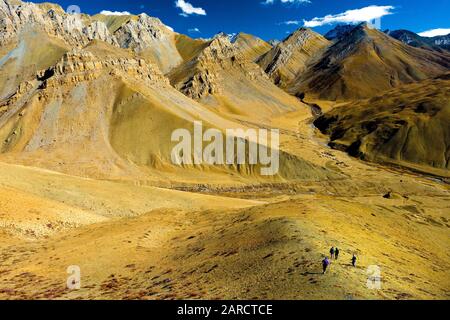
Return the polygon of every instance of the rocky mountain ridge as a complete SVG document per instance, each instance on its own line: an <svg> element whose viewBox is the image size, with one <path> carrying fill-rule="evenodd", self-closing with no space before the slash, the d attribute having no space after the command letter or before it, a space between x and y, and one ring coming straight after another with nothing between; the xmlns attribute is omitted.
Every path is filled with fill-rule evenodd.
<svg viewBox="0 0 450 320"><path fill-rule="evenodd" d="M190 72L194 72L185 81L179 80L180 74L184 69L176 71L172 76L173 82L179 90L191 98L198 99L210 94L216 94L221 92L221 82L225 80L220 76L220 71L226 70L237 69L241 71L242 75L246 77L250 80L260 77L268 80L267 75L256 65L247 60L241 51L232 43L227 35L223 34L219 34L209 43L207 47L203 50L193 59L185 65L190 68Z"/></svg>
<svg viewBox="0 0 450 320"><path fill-rule="evenodd" d="M62 39L70 46L80 48L87 45L93 40L100 40L117 47L134 50L137 54L145 54L145 50L151 48L169 56L172 62L168 63L156 59L153 60L164 72L182 61L173 41L174 32L157 18L151 17L144 13L137 16L133 16L116 30L110 31L104 21L100 21L96 16L91 17L83 14L69 14L56 5L51 6L10 0L0 0L0 43L4 45L18 37L22 31L26 32L31 29L37 28L52 36ZM114 19L112 15L102 20Z"/></svg>
<svg viewBox="0 0 450 320"><path fill-rule="evenodd" d="M299 76L287 90L292 94L306 93L317 94L321 99L336 100L344 99L366 98L399 85L422 80L442 74L448 71L450 67L450 54L416 48L407 45L378 30L370 28L366 25L361 24L329 46L315 63Z"/></svg>
<svg viewBox="0 0 450 320"><path fill-rule="evenodd" d="M276 45L267 53L259 58L257 62L274 81L274 82L282 87L286 87L297 75L305 70L312 59L319 55L324 48L329 45L328 41L320 35L309 29L301 28L292 34L284 40Z"/></svg>

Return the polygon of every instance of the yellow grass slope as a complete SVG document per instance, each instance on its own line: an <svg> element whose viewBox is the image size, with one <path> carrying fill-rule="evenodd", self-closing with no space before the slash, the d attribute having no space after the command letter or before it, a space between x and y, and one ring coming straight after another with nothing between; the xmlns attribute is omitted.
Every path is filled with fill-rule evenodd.
<svg viewBox="0 0 450 320"><path fill-rule="evenodd" d="M0 163L0 188L1 192L0 201L0 230L5 233L17 238L36 240L84 225L102 222L120 217L128 217L143 214L156 209L168 208L190 210L205 210L217 208L227 208L231 206L242 207L251 206L260 203L256 201L237 200L232 203L226 198L203 195L124 183L112 182L76 177L46 170L15 165Z"/></svg>
<svg viewBox="0 0 450 320"><path fill-rule="evenodd" d="M404 172L392 172L359 162L338 151L328 149L312 136L311 118L299 112L273 118L272 124L287 130L295 130L296 134L283 135L282 148L345 176L343 181L302 182L297 188L280 189L274 184L269 192L256 187L245 189L223 189L228 198L213 197L135 185L76 178L51 172L12 165L0 165L1 188L17 190L21 198L46 199L42 206L51 205L52 210L37 214L29 211L28 202L39 210L40 206L26 199L23 205L0 197L5 228L1 230L0 297L8 299L76 299L171 299L175 298L310 299L435 299L448 297L448 227L448 186ZM320 275L320 261L332 245L341 248L341 260L333 262L327 275ZM80 266L82 273L81 290L66 290L67 267L74 265ZM381 270L382 290L370 290L367 286L367 267L377 265ZM349 261L353 252L358 255L358 268L352 268ZM76 223L63 215L75 211L79 212ZM10 211L12 204L23 210L15 223L16 211ZM43 220L29 224L37 216ZM252 198L259 201L240 200L239 198ZM19 218L26 217L28 225ZM389 192L390 198L382 197Z"/></svg>
<svg viewBox="0 0 450 320"><path fill-rule="evenodd" d="M448 207L442 191L424 185L427 192L408 198L386 199L381 196L294 195L284 199L271 199L269 204L252 203L234 199L204 198L200 196L176 209L153 210L147 214L95 223L33 242L6 242L1 249L0 280L0 297L10 299L265 299L435 299L448 297L448 223L445 212ZM142 198L138 188L130 189L119 184L102 184L100 189L97 181L87 181L76 187L80 190L90 184L94 188L85 191L104 190L104 195L99 199L111 207L118 199L113 191L127 191L121 198L122 202L130 195L132 202L151 204L151 199ZM82 274L80 291L66 289L67 267L73 265L80 266ZM322 276L320 262L331 246L338 246L341 250L340 260L332 262L328 275ZM381 271L381 290L371 290L367 285L367 267L377 265ZM229 209L198 207L203 199L205 204L221 203ZM350 266L350 259L353 252L359 256L357 269ZM14 173L18 170L10 166L5 169ZM240 210L239 205L252 207ZM60 179L51 176L52 182ZM172 198L181 201L180 195ZM407 176L405 183L411 183Z"/></svg>

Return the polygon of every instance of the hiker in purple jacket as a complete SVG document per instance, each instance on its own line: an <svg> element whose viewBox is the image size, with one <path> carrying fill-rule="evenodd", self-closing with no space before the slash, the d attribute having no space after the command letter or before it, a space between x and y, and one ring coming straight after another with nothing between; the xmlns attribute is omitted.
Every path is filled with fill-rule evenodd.
<svg viewBox="0 0 450 320"><path fill-rule="evenodd" d="M329 261L328 257L325 257L323 261L322 262L323 270L323 274L325 274L329 265L330 265L330 259Z"/></svg>

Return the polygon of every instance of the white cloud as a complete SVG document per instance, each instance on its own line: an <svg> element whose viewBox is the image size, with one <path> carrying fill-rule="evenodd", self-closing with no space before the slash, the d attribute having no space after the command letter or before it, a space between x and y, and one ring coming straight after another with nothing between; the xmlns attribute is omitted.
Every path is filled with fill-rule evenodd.
<svg viewBox="0 0 450 320"><path fill-rule="evenodd" d="M280 0L281 3L297 4L306 3L311 3L311 1L309 0ZM268 5L274 4L275 0L265 0L263 3L263 4Z"/></svg>
<svg viewBox="0 0 450 320"><path fill-rule="evenodd" d="M184 16L193 14L200 15L206 15L206 11L202 8L198 7L194 7L191 3L187 2L184 0L176 0L175 3L175 5L176 7L181 9L182 11L182 15Z"/></svg>
<svg viewBox="0 0 450 320"><path fill-rule="evenodd" d="M450 33L450 28L437 28L439 29L434 29L426 31L419 33L420 36L425 37L431 37L449 35Z"/></svg>
<svg viewBox="0 0 450 320"><path fill-rule="evenodd" d="M201 33L201 31L197 28L192 28L187 30L189 31L187 32L192 33Z"/></svg>
<svg viewBox="0 0 450 320"><path fill-rule="evenodd" d="M298 25L302 23L301 21L295 20L288 20L290 21L285 21L278 24L279 25Z"/></svg>
<svg viewBox="0 0 450 320"><path fill-rule="evenodd" d="M100 12L100 14L105 15L111 15L115 16L126 15L131 15L131 13L127 11L121 11L123 12L115 11L104 10Z"/></svg>
<svg viewBox="0 0 450 320"><path fill-rule="evenodd" d="M359 9L349 10L339 14L333 15L328 15L324 17L317 17L309 21L304 20L304 27L316 27L325 25L329 24L342 23L352 24L364 22L368 22L382 17L384 16L393 14L392 10L395 8L392 6L381 6L374 5L366 7Z"/></svg>
<svg viewBox="0 0 450 320"><path fill-rule="evenodd" d="M165 25L166 28L173 32L174 32L174 29L172 27Z"/></svg>

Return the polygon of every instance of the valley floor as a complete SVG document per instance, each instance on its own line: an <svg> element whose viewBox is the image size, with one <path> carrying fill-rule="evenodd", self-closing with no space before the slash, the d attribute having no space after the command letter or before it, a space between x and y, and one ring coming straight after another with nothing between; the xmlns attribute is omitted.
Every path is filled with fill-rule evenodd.
<svg viewBox="0 0 450 320"><path fill-rule="evenodd" d="M339 174L342 179L271 186L267 189L224 186L196 193L82 178L8 163L0 163L0 299L319 299L450 299L450 197L448 185L429 178L361 162L343 153L329 149L311 126L311 119L294 113L273 120L272 126L287 129L280 142L283 149ZM321 261L332 245L341 249L340 260L333 261L327 274L321 275ZM66 286L68 266L79 266L81 271L81 289L69 290ZM381 289L372 289L367 286L369 265L380 269ZM350 260L354 252L358 257L357 268L352 267Z"/></svg>

